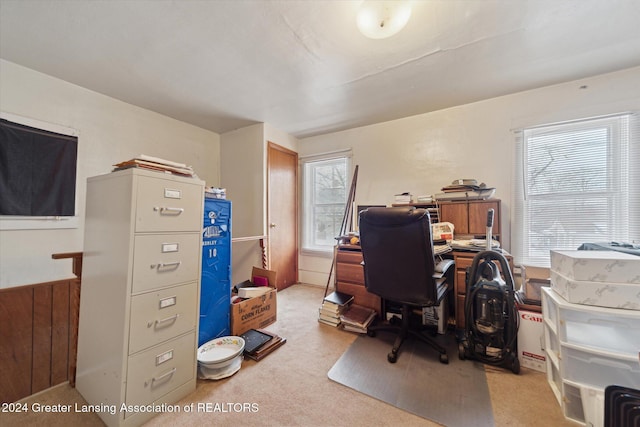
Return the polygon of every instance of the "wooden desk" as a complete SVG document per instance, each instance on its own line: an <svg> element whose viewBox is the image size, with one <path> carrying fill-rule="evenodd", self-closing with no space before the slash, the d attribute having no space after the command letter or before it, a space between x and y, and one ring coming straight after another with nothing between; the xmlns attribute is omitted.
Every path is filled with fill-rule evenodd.
<svg viewBox="0 0 640 427"><path fill-rule="evenodd" d="M364 283L364 273L362 265L362 255L360 245L340 245L335 248L335 288L339 291L354 296L354 303L360 305L371 308L377 311L382 316L382 305L379 297L366 291ZM465 329L466 279L467 271L470 267L477 252L469 251L453 251L442 256L446 258L453 258L455 263L455 271L452 297L450 307L450 315L455 318L455 325L457 329ZM513 272L513 257L507 253L503 253L511 268Z"/></svg>

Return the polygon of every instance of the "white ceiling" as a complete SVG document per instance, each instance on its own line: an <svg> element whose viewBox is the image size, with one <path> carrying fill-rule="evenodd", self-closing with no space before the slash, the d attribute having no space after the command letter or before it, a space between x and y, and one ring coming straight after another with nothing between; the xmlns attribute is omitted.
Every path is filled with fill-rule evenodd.
<svg viewBox="0 0 640 427"><path fill-rule="evenodd" d="M394 119L640 65L640 0L414 0L412 15L405 30L386 40L365 39L356 29L355 14L361 1L175 0L0 0L0 57L4 59L124 101L222 134L261 121L300 138Z"/></svg>

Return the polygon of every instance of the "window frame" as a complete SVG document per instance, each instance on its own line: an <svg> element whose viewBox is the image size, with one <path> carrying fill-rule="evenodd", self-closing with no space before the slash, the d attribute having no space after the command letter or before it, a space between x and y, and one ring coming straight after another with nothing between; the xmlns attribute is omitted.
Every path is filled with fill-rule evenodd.
<svg viewBox="0 0 640 427"><path fill-rule="evenodd" d="M638 173L631 167L639 158L638 154L640 150L637 130L638 124L637 115L632 113L624 113L524 128L516 131L516 175L514 181L514 202L515 208L512 250L516 263L544 267L550 267L549 249L574 250L579 247L548 247L545 255L537 254L531 240L532 204L541 199L548 203L554 200L597 201L598 197L607 199L606 206L607 235L598 241L623 241L630 242L637 238L638 225L633 215L640 215L640 209L634 195L639 185L634 183ZM566 134L578 134L579 132L607 128L605 180L605 188L600 190L557 192L529 194L529 176L531 165L527 156L529 145L534 139L545 133L552 136L548 141ZM585 240L581 243L589 243L594 241ZM579 234L577 239L583 238Z"/></svg>
<svg viewBox="0 0 640 427"><path fill-rule="evenodd" d="M315 216L317 203L314 202L315 187L311 188L310 186L316 184L310 181L315 177L310 176L313 166L332 161L346 162L344 195L345 199L341 204L340 209L343 215L346 210L346 205L349 194L350 176L352 169L352 149L348 149L321 154L301 157L300 161L302 188L301 230L300 243L300 248L301 254L306 255L325 257L333 257L333 249L337 241L330 245L321 245L313 244L312 240L316 221Z"/></svg>
<svg viewBox="0 0 640 427"><path fill-rule="evenodd" d="M76 167L75 200L74 215L68 216L29 216L7 215L0 215L0 230L28 230L51 229L76 229L80 226L79 205L79 167L80 155L78 151L76 157ZM0 118L17 124L26 126L75 138L77 139L77 150L80 149L80 132L76 129L71 128L57 124L34 119L3 111L0 111Z"/></svg>

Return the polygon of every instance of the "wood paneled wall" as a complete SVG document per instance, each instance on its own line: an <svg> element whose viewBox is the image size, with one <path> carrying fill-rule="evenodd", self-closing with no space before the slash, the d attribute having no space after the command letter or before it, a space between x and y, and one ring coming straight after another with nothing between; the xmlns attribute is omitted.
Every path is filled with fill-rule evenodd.
<svg viewBox="0 0 640 427"><path fill-rule="evenodd" d="M0 383L0 402L12 402L66 381L75 384L75 364L77 349L77 335L81 269L81 253L78 259L74 258L74 272L79 277L70 279L5 289L0 289ZM73 257L62 254L53 258Z"/></svg>

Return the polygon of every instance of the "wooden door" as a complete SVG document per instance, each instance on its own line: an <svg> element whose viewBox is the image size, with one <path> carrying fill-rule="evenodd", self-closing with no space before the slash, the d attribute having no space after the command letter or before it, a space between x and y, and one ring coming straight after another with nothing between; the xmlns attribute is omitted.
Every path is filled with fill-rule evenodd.
<svg viewBox="0 0 640 427"><path fill-rule="evenodd" d="M297 153L269 142L268 147L268 187L267 191L268 207L268 250L267 254L269 261L270 269L276 271L277 275L276 289L281 290L297 282L298 276L297 218L298 214L297 182L298 158Z"/></svg>

